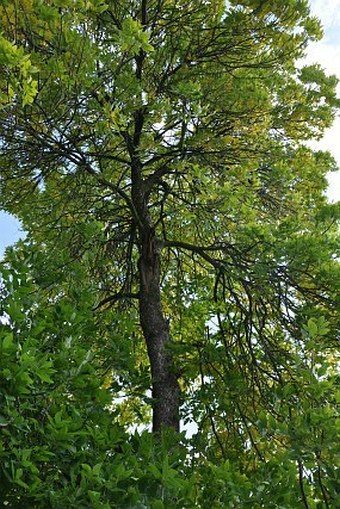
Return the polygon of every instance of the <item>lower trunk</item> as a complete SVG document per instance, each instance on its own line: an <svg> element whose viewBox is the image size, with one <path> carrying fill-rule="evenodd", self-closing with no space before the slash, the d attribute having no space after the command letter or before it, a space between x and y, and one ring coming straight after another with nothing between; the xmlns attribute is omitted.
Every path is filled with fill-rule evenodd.
<svg viewBox="0 0 340 509"><path fill-rule="evenodd" d="M140 276L140 317L143 333L146 341L148 354L151 366L153 407L153 432L157 433L161 431L162 427L170 427L179 432L179 395L180 391L178 381L172 365L171 355L167 347L170 339L168 322L164 317L161 304L160 281L160 257L155 237L151 229L142 240L142 250L139 264Z"/></svg>

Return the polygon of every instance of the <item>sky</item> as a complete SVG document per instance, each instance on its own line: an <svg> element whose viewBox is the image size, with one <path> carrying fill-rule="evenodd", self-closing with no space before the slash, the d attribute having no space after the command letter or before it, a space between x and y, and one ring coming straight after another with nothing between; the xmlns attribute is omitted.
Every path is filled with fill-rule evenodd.
<svg viewBox="0 0 340 509"><path fill-rule="evenodd" d="M306 61L309 64L318 62L330 74L336 74L340 81L340 0L310 0L311 12L316 15L322 22L324 30L324 39L318 42L311 44L307 52ZM19 222L14 218L0 210L0 259L3 255L5 247L15 243L18 239L24 235ZM333 127L327 130L323 139L319 142L312 142L313 148L328 150L332 153L340 166L340 114L334 122ZM328 196L331 201L340 200L340 171L329 175L329 183ZM340 83L338 86L338 92L340 97Z"/></svg>
<svg viewBox="0 0 340 509"><path fill-rule="evenodd" d="M335 74L340 81L340 0L312 0L310 3L312 13L316 15L321 21L324 29L324 36L322 40L318 42L310 44L307 52L306 59L307 64L318 62L328 74ZM313 148L318 148L324 150L329 150L335 158L340 168L340 113L335 120L332 127L326 131L323 139L319 142L312 143ZM335 201L340 200L340 171L328 175L328 179L329 183L328 196L331 201ZM337 89L340 98L340 82Z"/></svg>

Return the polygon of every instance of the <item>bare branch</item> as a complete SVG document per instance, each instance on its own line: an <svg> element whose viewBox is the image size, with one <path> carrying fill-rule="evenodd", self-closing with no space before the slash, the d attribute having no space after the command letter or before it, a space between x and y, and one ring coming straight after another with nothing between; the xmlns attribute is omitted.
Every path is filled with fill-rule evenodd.
<svg viewBox="0 0 340 509"><path fill-rule="evenodd" d="M110 303L112 305L119 300L128 299L139 299L139 293L124 293L119 292L117 293L109 296L100 301L92 310L94 311L105 305Z"/></svg>
<svg viewBox="0 0 340 509"><path fill-rule="evenodd" d="M229 248L229 249L234 247L230 244L224 243L215 244L210 246L197 246L186 242L178 241L173 241L165 240L161 242L162 247L172 247L189 251L196 254L200 256L216 268L221 268L225 263L224 261L213 257L208 254L208 252L212 252L225 251Z"/></svg>

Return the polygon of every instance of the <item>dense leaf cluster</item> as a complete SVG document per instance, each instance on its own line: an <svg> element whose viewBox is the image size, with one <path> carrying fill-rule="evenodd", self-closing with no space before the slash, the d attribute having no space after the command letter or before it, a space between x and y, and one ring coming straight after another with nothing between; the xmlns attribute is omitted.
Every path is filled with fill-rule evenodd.
<svg viewBox="0 0 340 509"><path fill-rule="evenodd" d="M295 370L296 381L269 393L276 413L262 411L257 416L257 421L252 423L241 415L238 419L239 433L246 432L248 425L266 459L251 457L251 444L248 439L248 460L239 455L235 441L228 443L226 436L221 435L219 442L229 448L225 456L201 433L195 434L191 441L170 431L157 440L148 431L131 433L118 424L121 408L112 403L114 393L101 369L96 348L87 348L88 334L96 334L92 314L85 301L65 299L46 305L40 288L32 281L29 259L25 249L20 257L13 251L7 253L7 262L1 265L0 390L1 405L0 424L0 499L3 507L100 508L138 508L217 507L300 507L300 483L304 482L304 493L309 507L324 507L321 497L323 490L329 507L336 507L339 500L336 463L339 452L337 437L338 433L335 406L338 395L337 378L333 375L335 358L313 354L314 369L303 366ZM198 400L210 406L209 417L218 419L235 411L249 391L240 377L232 380L229 373L228 394L220 388L217 392L220 408L211 408L209 392L217 389L202 383ZM310 352L329 331L324 321L310 319L304 330ZM223 352L210 349L210 363ZM302 467L308 469L308 477L302 480ZM301 477L297 477L296 464L298 464ZM303 359L296 358L296 363L303 364ZM244 389L244 398L239 395Z"/></svg>

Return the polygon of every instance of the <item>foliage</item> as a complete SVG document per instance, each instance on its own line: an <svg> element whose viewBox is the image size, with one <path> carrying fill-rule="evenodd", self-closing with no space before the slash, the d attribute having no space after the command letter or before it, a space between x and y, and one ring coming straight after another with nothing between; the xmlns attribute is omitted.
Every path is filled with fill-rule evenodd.
<svg viewBox="0 0 340 509"><path fill-rule="evenodd" d="M216 420L225 419L219 442L221 449L217 451L205 422L190 444L182 435L164 434L160 443L148 432L128 433L117 423L119 408L112 405L113 390L105 382L105 376L101 376L96 352L86 347L89 335L94 343L93 316L86 300L62 299L47 306L40 289L32 280L29 254L22 246L20 258L15 251L7 251L7 261L1 265L1 339L0 343L1 401L0 431L1 485L0 495L3 506L68 508L75 507L150 507L154 508L205 507L210 504L214 507L300 507L299 481L303 484L309 507L324 507L322 489L327 495L328 507L337 507L339 500L339 481L335 468L339 455L336 404L339 395L335 356L326 350L313 355L313 366L306 365L307 359L296 356L295 382L267 392L275 412L261 411L253 422L241 413L237 401L242 385L241 377L233 382L229 372L228 392L213 385L212 377L197 401L210 403L218 395L220 409L210 409L209 418ZM311 351L329 332L323 319L316 320L311 318L302 330ZM255 438L256 455L249 445L244 451L242 436L237 443L226 436L230 431L223 413L239 422L239 433L246 432ZM297 478L296 465L309 473L302 481ZM228 447L227 455L222 447Z"/></svg>
<svg viewBox="0 0 340 509"><path fill-rule="evenodd" d="M87 335L91 334L91 315L86 314L85 302L82 309L66 299L40 307L39 287L32 282L26 257L17 258L15 252L8 252L8 261L1 266L1 296L0 365L1 379L0 452L1 466L0 499L3 507L51 507L55 508L88 507L94 508L117 507L143 507L144 502L149 507L176 507L169 502L175 497L183 497L190 492L190 484L173 468L185 459L186 449L178 447L169 455L169 449L179 441L169 433L160 445L155 445L150 433L129 436L117 422L117 410L111 407L112 390L103 387L105 381L98 374L96 353L86 348Z"/></svg>
<svg viewBox="0 0 340 509"><path fill-rule="evenodd" d="M11 506L72 507L273 507L335 508L339 506L337 402L338 398L339 282L338 204L329 204L325 198L326 174L337 167L329 154L310 150L304 141L321 135L333 119L339 104L335 89L337 81L318 66L299 67L297 63L309 41L318 40L322 30L304 0L278 1L192 1L3 0L0 7L0 104L0 205L21 218L29 240L7 255L3 270L1 386L2 496ZM179 408L182 422L194 421L199 429L190 440L160 425L167 424L177 429ZM150 405L153 413L155 435L130 431L150 424ZM154 423L167 406L172 406L169 418Z"/></svg>

